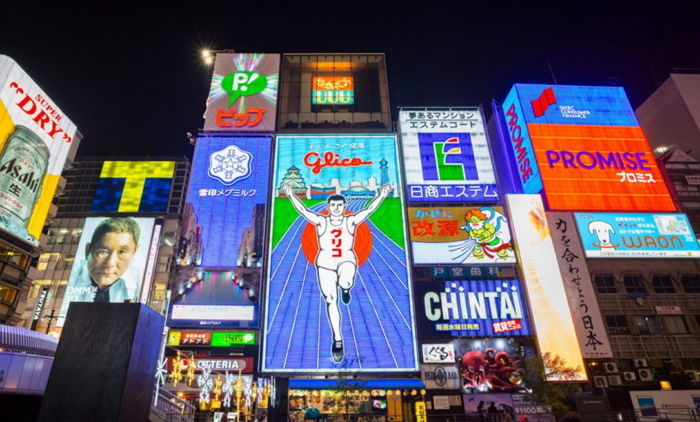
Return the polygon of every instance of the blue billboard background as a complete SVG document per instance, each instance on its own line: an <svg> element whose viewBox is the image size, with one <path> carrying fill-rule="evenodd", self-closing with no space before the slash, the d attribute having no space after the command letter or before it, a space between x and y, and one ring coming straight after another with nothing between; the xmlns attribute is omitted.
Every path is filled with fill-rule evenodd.
<svg viewBox="0 0 700 422"><path fill-rule="evenodd" d="M270 162L271 140L269 136L257 137L212 136L199 137L195 148L188 191L188 201L192 204L198 223L202 230L202 259L201 266L207 268L232 268L240 266L244 257L255 266L261 265L265 208L269 190L268 178ZM243 244L244 234L248 245ZM250 254L256 255L250 260ZM237 150L230 147L236 146Z"/></svg>
<svg viewBox="0 0 700 422"><path fill-rule="evenodd" d="M510 91L503 104L503 111L505 119L506 141L512 154L515 159L515 177L519 180L523 193L539 193L543 188L541 177L525 119L518 95L517 89L518 85L515 85ZM529 174L526 169L532 170Z"/></svg>
<svg viewBox="0 0 700 422"><path fill-rule="evenodd" d="M473 336L484 337L530 336L531 332L521 284L517 279L509 280L470 280L414 283L414 295L416 303L416 312L421 338L443 338Z"/></svg>
<svg viewBox="0 0 700 422"><path fill-rule="evenodd" d="M628 257L641 258L693 258L700 257L700 247L688 219L685 214L618 213L574 213L584 251L587 257L599 257L622 258Z"/></svg>

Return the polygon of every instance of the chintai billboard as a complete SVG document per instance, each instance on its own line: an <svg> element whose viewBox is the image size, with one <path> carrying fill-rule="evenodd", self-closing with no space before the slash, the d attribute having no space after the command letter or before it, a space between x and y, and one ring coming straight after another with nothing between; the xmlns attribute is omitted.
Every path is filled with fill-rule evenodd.
<svg viewBox="0 0 700 422"><path fill-rule="evenodd" d="M336 371L340 368L380 372L418 370L413 330L413 311L407 254L401 180L399 174L396 139L393 135L291 135L277 137L272 202L263 361L262 368L266 371Z"/></svg>

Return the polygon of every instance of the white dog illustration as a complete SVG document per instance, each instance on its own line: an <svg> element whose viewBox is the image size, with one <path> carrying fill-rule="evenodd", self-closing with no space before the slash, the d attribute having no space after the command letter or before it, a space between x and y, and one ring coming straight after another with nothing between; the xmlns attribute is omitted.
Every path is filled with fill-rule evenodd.
<svg viewBox="0 0 700 422"><path fill-rule="evenodd" d="M615 233L614 229L609 223L602 221L593 221L589 223L588 227L590 234L594 234L598 239L598 243L596 245L594 242L593 246L603 249L610 250L615 250L618 245L612 243L610 235Z"/></svg>

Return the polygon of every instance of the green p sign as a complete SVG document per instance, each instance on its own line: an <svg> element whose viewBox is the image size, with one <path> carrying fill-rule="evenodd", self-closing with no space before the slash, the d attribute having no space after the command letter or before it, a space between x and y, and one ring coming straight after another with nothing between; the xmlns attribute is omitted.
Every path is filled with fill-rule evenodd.
<svg viewBox="0 0 700 422"><path fill-rule="evenodd" d="M238 71L224 77L221 83L222 89L229 94L229 107L235 103L240 96L249 96L257 94L261 92L266 88L268 83L266 76L256 72L244 71Z"/></svg>
<svg viewBox="0 0 700 422"><path fill-rule="evenodd" d="M211 345L213 347L227 347L235 345L251 345L255 344L257 334L249 332L212 332Z"/></svg>

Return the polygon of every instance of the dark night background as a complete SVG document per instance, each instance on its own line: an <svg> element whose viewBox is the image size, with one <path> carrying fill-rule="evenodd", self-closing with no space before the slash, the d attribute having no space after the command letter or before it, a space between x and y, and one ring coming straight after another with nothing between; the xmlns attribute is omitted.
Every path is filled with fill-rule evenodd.
<svg viewBox="0 0 700 422"><path fill-rule="evenodd" d="M202 47L250 52L386 52L392 106L448 106L487 105L491 97L502 101L513 82L552 83L552 72L559 84L610 84L624 86L635 109L675 69L700 68L700 3L667 1L635 2L554 1L537 3L494 1L400 3L395 6L349 1L308 4L293 2L278 5L259 1L182 3L72 2L26 2L27 6L3 6L5 14L0 25L0 53L13 57L47 93L84 135L78 156L157 156L192 155L184 133L201 129L211 70L200 62L199 51Z"/></svg>

